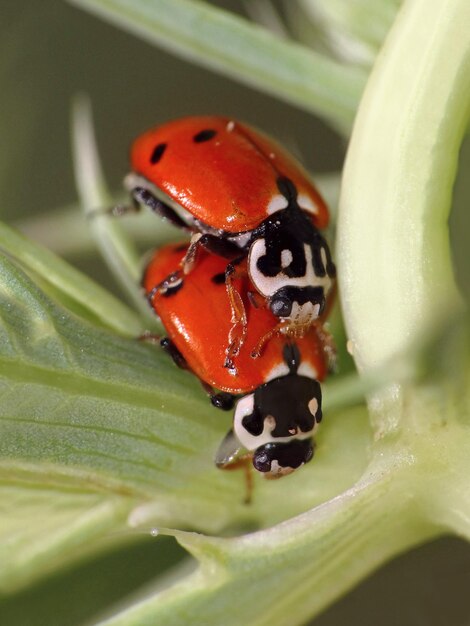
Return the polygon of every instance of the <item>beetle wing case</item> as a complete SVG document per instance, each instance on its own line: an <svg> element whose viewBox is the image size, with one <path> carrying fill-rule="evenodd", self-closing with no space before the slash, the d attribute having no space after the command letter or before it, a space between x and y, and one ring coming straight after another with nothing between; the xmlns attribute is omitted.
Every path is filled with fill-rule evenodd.
<svg viewBox="0 0 470 626"><path fill-rule="evenodd" d="M186 361L189 367L201 380L218 389L234 394L245 394L271 379L288 374L290 370L283 359L283 350L287 339L281 335L273 337L264 348L262 358L252 359L251 352L261 338L277 324L277 319L267 308L256 308L247 296L248 279L235 279L234 286L242 295L247 314L247 335L236 361L238 367L236 376L224 366L227 337L231 328L231 310L224 283L220 278L225 273L226 261L222 258L203 251L199 261L185 281L184 287L168 296L156 292L151 302L166 329L169 337ZM143 286L147 294L177 268L185 253L187 245L171 244L156 251L144 274ZM313 327L304 337L295 341L300 351L301 363L299 373L321 381L326 374L327 366L323 345Z"/></svg>
<svg viewBox="0 0 470 626"><path fill-rule="evenodd" d="M309 214L316 228L323 228L328 224L329 214L325 203L304 169L286 150L270 138L254 128L228 118L215 116L202 116L178 119L146 131L133 142L130 154L131 165L135 174L143 177L200 222L229 233L239 233L253 230L273 212L285 207L285 199L279 192L277 181L280 176L290 178L298 190L299 206Z"/></svg>

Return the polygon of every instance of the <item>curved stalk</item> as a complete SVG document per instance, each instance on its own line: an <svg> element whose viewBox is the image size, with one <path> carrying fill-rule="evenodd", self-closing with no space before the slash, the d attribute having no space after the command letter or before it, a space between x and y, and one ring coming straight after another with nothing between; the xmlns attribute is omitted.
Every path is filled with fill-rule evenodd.
<svg viewBox="0 0 470 626"><path fill-rule="evenodd" d="M411 339L424 332L460 303L453 275L447 224L459 148L468 124L470 96L470 5L467 0L451 0L431 3L426 0L413 0L405 3L378 58L359 109L347 158L340 203L338 255L345 321L358 366L363 371L382 365L390 358L404 351Z"/></svg>

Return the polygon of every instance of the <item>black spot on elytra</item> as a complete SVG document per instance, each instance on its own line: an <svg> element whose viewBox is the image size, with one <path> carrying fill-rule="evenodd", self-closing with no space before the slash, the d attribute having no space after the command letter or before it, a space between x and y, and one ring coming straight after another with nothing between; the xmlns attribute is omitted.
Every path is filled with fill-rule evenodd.
<svg viewBox="0 0 470 626"><path fill-rule="evenodd" d="M212 276L212 282L217 285L224 284L225 284L225 272L221 272Z"/></svg>
<svg viewBox="0 0 470 626"><path fill-rule="evenodd" d="M204 129L198 133L193 137L193 141L197 143L199 143L207 141L213 138L217 133L217 131L212 129Z"/></svg>
<svg viewBox="0 0 470 626"><path fill-rule="evenodd" d="M154 165L158 163L162 157L164 153L167 146L167 144L165 143L161 143L156 146L155 147L150 157L150 162Z"/></svg>

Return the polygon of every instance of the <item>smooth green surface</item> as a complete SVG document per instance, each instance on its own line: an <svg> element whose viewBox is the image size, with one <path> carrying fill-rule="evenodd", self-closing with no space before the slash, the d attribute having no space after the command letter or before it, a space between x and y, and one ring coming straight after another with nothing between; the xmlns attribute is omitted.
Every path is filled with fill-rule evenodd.
<svg viewBox="0 0 470 626"><path fill-rule="evenodd" d="M339 269L346 300L346 321L366 375L360 383L353 377L325 384L325 422L319 433L315 461L282 482L257 480L252 506L243 505L244 487L242 476L215 471L210 459L231 418L212 409L189 374L176 370L162 353L133 339L143 317L121 309L112 317L113 299L101 298L99 289L21 238L4 239L0 261L0 487L2 495L0 534L4 560L0 580L6 593L26 593L29 583L45 584L45 576L113 547L124 549L137 533L171 533L201 564L193 575L184 569L162 577L116 606L111 596L106 606L90 596L90 606L115 616L108 624L270 624L302 624L395 554L448 531L469 538L470 503L468 485L470 401L468 318L445 320L439 335L418 339L410 321L419 314L429 321L438 308L431 289L443 300L454 300L454 283L450 273L446 219L468 91L467 2L451 0L444 5L407 1L375 65L352 141L342 196L341 231L347 242ZM151 20L136 30L133 11L164 6L182 34L188 26L178 10L191 3L114 3L129 30L147 36ZM290 67L304 81L312 109L319 110L318 85L339 89L328 95L333 120L343 119L333 104L344 96L348 112L354 111L347 89L342 94L337 75L312 86L300 65ZM375 428L372 432L365 407L345 408L347 404L393 381L386 412L376 411L378 394L371 395ZM239 22L223 17L211 42L232 42ZM365 272L360 260L379 242L388 255L400 252L399 262L384 264L372 254ZM85 194L101 189L99 167L91 167L81 191L87 205L93 206ZM390 279L393 306L379 308ZM35 620L35 605L23 602L25 620ZM397 278L404 279L409 299L402 301ZM232 539L183 532L184 527ZM366 276L371 282L365 292L369 300L359 297ZM376 333L383 314L391 324ZM417 272L414 281L404 274L407 266ZM92 152L87 144L79 170ZM25 250L43 261L37 266ZM133 258L122 256L132 272ZM394 319L394 305L400 310L399 320ZM196 11L207 6L191 2ZM411 244L404 247L403 231Z"/></svg>
<svg viewBox="0 0 470 626"><path fill-rule="evenodd" d="M120 333L127 335L138 335L142 330L142 323L138 315L100 286L46 249L21 235L3 223L0 223L0 249L3 254L16 260L28 271L32 272L43 281L73 308L79 309L81 313Z"/></svg>
<svg viewBox="0 0 470 626"><path fill-rule="evenodd" d="M196 616L200 624L236 626L241 623L259 626L300 624L354 584L356 580L391 556L418 542L428 539L440 531L423 521L414 503L411 491L405 491L411 478L409 460L403 456L390 466L382 465L369 473L352 489L301 516L297 517L269 530L232 540L211 539L191 534L176 533L179 542L201 561L200 570L167 590L131 607L114 618L101 622L107 626L149 626L156 623L164 623L173 626L190 622L190 616ZM407 521L397 526L397 518Z"/></svg>
<svg viewBox="0 0 470 626"><path fill-rule="evenodd" d="M34 584L15 593L0 597L0 623L15 626L81 626L96 620L97 615L108 610L110 606L118 606L125 600L139 594L139 588L146 585L155 586L155 579L163 574L168 580L172 572L181 574L191 568L193 561L174 539L163 537L155 538L132 534L124 539L129 543L124 545L122 535L108 531L108 537L119 546L107 545L88 544L90 553L80 550L80 560L74 567L59 570L48 578L44 576Z"/></svg>
<svg viewBox="0 0 470 626"><path fill-rule="evenodd" d="M366 74L358 68L345 66L295 43L281 39L241 18L199 0L70 0L75 4L88 10L152 43L156 44L174 53L235 78L321 116L335 127L346 131L350 129L354 114L365 82Z"/></svg>
<svg viewBox="0 0 470 626"><path fill-rule="evenodd" d="M470 109L470 31L466 26L470 21L470 4L464 0L430 4L423 0L405 4L372 73L358 113L345 166L340 204L341 209L338 233L338 259L343 310L356 361L362 369L377 367L396 353L403 352L409 342L445 316L458 304L453 272L447 223L460 146L468 124Z"/></svg>
<svg viewBox="0 0 470 626"><path fill-rule="evenodd" d="M359 476L367 458L368 425L362 412L351 412L346 424L333 419L319 441L319 460L291 479L282 510L277 506L277 484L257 479L253 506L243 506L244 486L242 475L216 471L211 458L231 418L212 408L189 373L179 371L161 351L131 339L123 339L82 320L43 293L21 269L5 257L0 257L2 281L0 294L0 420L2 435L0 442L0 481L5 485L3 517L5 537L9 537L19 518L39 521L28 529L30 536L6 541L2 575L5 588L16 588L78 555L74 547L117 528L124 531L127 518L131 526L175 525L215 531L229 527L269 525L331 497L339 489L349 486L354 476ZM336 461L337 450L343 450L341 466ZM36 489L36 499L27 495ZM33 546L40 545L39 555Z"/></svg>

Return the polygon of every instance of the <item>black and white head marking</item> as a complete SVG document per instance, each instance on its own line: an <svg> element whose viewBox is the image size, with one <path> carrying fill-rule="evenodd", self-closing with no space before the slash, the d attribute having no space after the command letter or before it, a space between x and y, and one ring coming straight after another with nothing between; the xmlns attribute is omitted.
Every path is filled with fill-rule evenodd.
<svg viewBox="0 0 470 626"><path fill-rule="evenodd" d="M320 316L323 310L327 295L331 288L336 273L327 242L313 225L309 217L302 211L297 203L297 192L292 182L287 179L278 179L279 189L288 203L287 208L278 211L268 218L254 231L249 251L248 262L248 272L255 288L268 299L272 313L281 319L301 325L307 325Z"/></svg>
<svg viewBox="0 0 470 626"><path fill-rule="evenodd" d="M322 416L321 405L321 390L318 381L308 376L299 374L300 355L296 344L286 344L284 351L284 360L289 370L288 374L273 379L261 385L253 392L240 399L236 406L234 417L234 431L242 446L248 450L254 450L269 443L285 443L295 439L303 440L312 436Z"/></svg>
<svg viewBox="0 0 470 626"><path fill-rule="evenodd" d="M311 438L302 440L295 440L285 443L269 443L258 448L253 456L253 466L259 471L270 477L279 477L291 473L297 468L311 460L314 452L313 447L313 440Z"/></svg>

